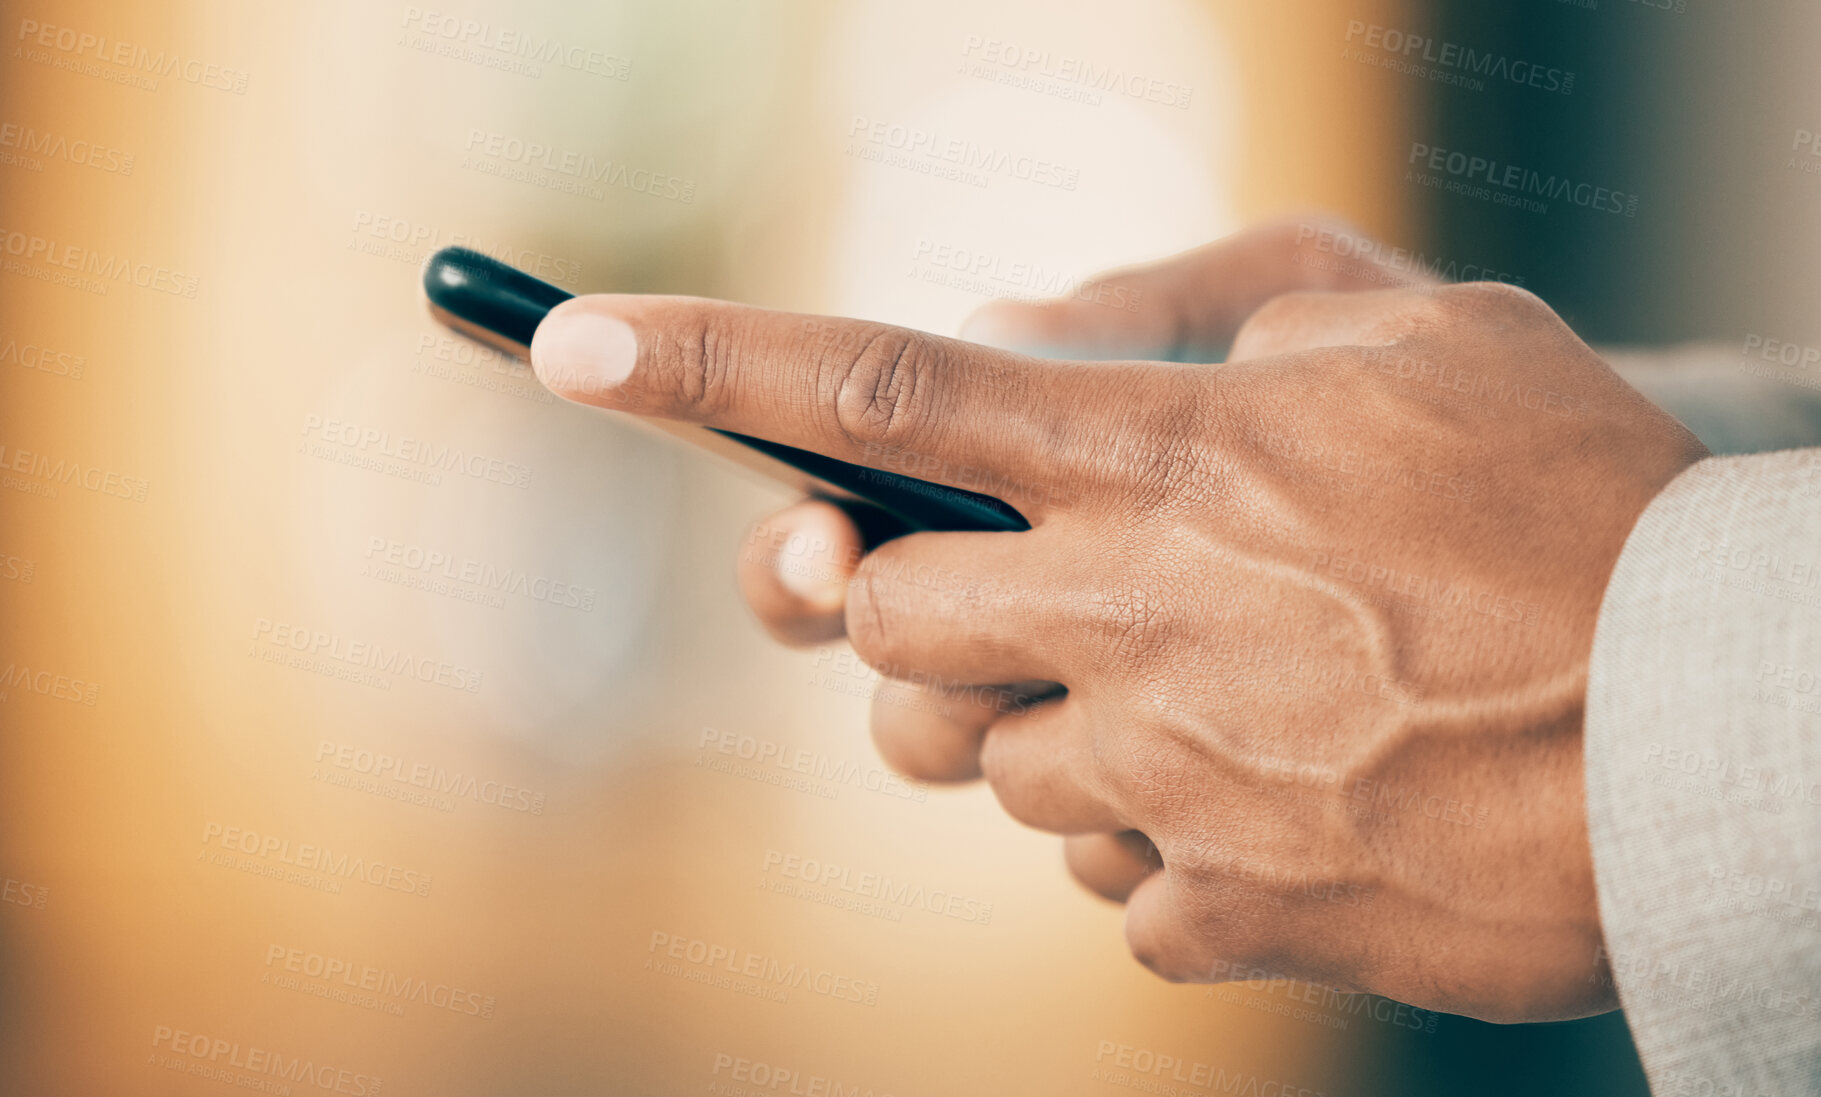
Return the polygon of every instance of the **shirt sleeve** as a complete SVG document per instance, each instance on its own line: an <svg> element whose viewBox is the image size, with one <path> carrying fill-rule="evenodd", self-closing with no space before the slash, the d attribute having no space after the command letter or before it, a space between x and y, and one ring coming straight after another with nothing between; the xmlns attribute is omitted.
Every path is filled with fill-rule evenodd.
<svg viewBox="0 0 1821 1097"><path fill-rule="evenodd" d="M1590 665L1585 731L1588 816L1607 961L1654 1094L1757 1097L1821 1094L1821 448L1744 457L1710 458L1688 469L1650 504L1628 540L1603 599Z"/></svg>

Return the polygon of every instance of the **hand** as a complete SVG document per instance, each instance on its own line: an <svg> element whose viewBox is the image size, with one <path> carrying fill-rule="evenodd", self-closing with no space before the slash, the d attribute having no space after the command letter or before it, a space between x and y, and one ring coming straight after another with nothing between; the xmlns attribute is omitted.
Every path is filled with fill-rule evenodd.
<svg viewBox="0 0 1821 1097"><path fill-rule="evenodd" d="M976 490L983 469L1033 524L1029 532L914 534L851 561L829 550L846 600L781 571L775 585L746 576L756 607L792 640L830 635L834 615L865 662L953 705L876 705L875 733L888 760L933 779L983 771L1010 815L1070 837L1068 861L1091 887L1127 900L1126 937L1136 957L1166 978L1217 981L1272 973L1495 1020L1566 1018L1610 1008L1583 811L1581 717L1589 646L1603 587L1635 519L1660 488L1704 452L1688 432L1626 386L1533 295L1499 284L1271 296L1242 322L1225 366L1051 361L866 322L819 320L805 341L805 318L689 298L583 297L558 307L531 348L540 377L563 395L616 410L698 422L877 466L912 456L925 478ZM1177 344L1214 343L1237 307L1195 312L1192 289L1176 288ZM832 510L799 513L840 539Z"/></svg>
<svg viewBox="0 0 1821 1097"><path fill-rule="evenodd" d="M1257 227L1152 265L1120 271L1087 282L1067 297L1040 303L993 302L976 311L963 326L960 336L970 341L1044 356L1089 360L1114 358L1202 362L1220 361L1245 318L1271 298L1294 291L1352 291L1436 284L1408 253L1382 247L1359 230L1334 218L1311 215ZM845 593L865 548L865 537L841 506L809 499L754 525L739 559L738 576L748 602L773 637L794 647L821 644L845 635ZM895 712L922 699L903 695L920 691L887 686L877 698L873 727L882 752L906 770L940 781L979 777L974 747L980 729L969 727L956 743L932 741L918 728L893 719Z"/></svg>

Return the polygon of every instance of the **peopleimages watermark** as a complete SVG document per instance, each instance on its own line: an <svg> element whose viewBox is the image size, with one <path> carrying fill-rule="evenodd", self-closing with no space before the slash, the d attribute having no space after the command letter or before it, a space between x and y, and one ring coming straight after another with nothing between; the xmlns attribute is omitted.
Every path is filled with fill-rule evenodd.
<svg viewBox="0 0 1821 1097"><path fill-rule="evenodd" d="M839 1078L779 1065L724 1052L714 1054L710 1081L706 1092L711 1097L757 1097L761 1094L777 1094L781 1097L893 1097L890 1091L857 1084L848 1085Z"/></svg>
<svg viewBox="0 0 1821 1097"><path fill-rule="evenodd" d="M802 990L831 999L876 1007L880 990L879 983L837 972L808 961L758 953L745 948L657 930L651 931L644 970L779 1002L788 1001L791 990Z"/></svg>
<svg viewBox="0 0 1821 1097"><path fill-rule="evenodd" d="M888 797L921 804L928 801L928 782L904 777L882 767L839 758L793 744L705 727L700 734L695 763L697 767L809 794L824 799L837 799L842 787L854 787Z"/></svg>
<svg viewBox="0 0 1821 1097"><path fill-rule="evenodd" d="M1748 334L1744 339L1741 356L1750 356L1756 351L1756 356L1767 362L1774 362L1787 366L1810 370L1821 364L1821 348L1797 344L1758 334Z"/></svg>
<svg viewBox="0 0 1821 1097"><path fill-rule="evenodd" d="M280 1051L158 1024L154 1029L152 1048L168 1050L171 1055L154 1059L153 1065L209 1078L251 1091L289 1094L290 1088L285 1083L307 1084L312 1089L355 1097L366 1097L379 1093L382 1083L377 1075L336 1067L332 1062L319 1062L313 1056L288 1055Z"/></svg>
<svg viewBox="0 0 1821 1097"><path fill-rule="evenodd" d="M436 55L448 57L489 68L534 78L541 77L544 65L623 82L630 77L630 61L597 48L438 11L409 6L403 9L398 44Z"/></svg>
<svg viewBox="0 0 1821 1097"><path fill-rule="evenodd" d="M574 284L581 279L582 263L576 259L552 255L502 241L488 241L464 230L446 231L441 227L371 210L356 210L348 248L360 253L419 266L433 252L445 246L461 247L487 255L547 281Z"/></svg>
<svg viewBox="0 0 1821 1097"><path fill-rule="evenodd" d="M1096 106L1102 102L1102 94L1109 93L1180 109L1189 107L1194 89L1185 83L1161 79L1068 55L1056 55L1047 50L971 34L963 40L961 73Z"/></svg>
<svg viewBox="0 0 1821 1097"><path fill-rule="evenodd" d="M895 473L928 483L931 495L952 494L957 491L988 495L1019 509L1035 507L1054 512L1066 511L1077 503L1076 491L1064 484L1041 484L1024 482L987 468L955 463L946 457L922 452L901 446L866 441L862 446L862 460L869 473Z"/></svg>
<svg viewBox="0 0 1821 1097"><path fill-rule="evenodd" d="M618 188L684 204L694 203L697 183L681 177L574 150L557 148L543 143L471 127L466 138L463 168L597 201L604 201L609 188Z"/></svg>
<svg viewBox="0 0 1821 1097"><path fill-rule="evenodd" d="M1821 679L1815 670L1763 659L1760 664L1754 696L1756 701L1814 715L1821 715Z"/></svg>
<svg viewBox="0 0 1821 1097"><path fill-rule="evenodd" d="M1696 546L1694 557L1694 577L1710 584L1809 607L1821 607L1821 568L1814 560L1787 556L1779 549L1766 549L1762 543L1751 545L1702 539ZM1816 478L1815 468L1812 464L1809 473L1810 484L1805 486L1803 494L1808 494Z"/></svg>
<svg viewBox="0 0 1821 1097"><path fill-rule="evenodd" d="M1735 543L1726 537L1718 541L1701 537L1693 547L1693 556L1697 566L1722 571L1730 571L1800 590L1821 591L1821 563L1814 558L1803 558L1768 549L1761 543Z"/></svg>
<svg viewBox="0 0 1821 1097"><path fill-rule="evenodd" d="M1514 408L1565 419L1583 418L1591 414L1591 406L1584 397L1537 386L1523 379L1514 379L1489 371L1478 371L1459 361L1437 361L1416 355L1399 346L1360 348L1358 356L1361 367L1374 373L1410 384L1412 398L1439 405L1457 396L1468 398L1458 403L1496 419L1501 408Z"/></svg>
<svg viewBox="0 0 1821 1097"><path fill-rule="evenodd" d="M11 365L48 375L75 380L83 379L88 362L87 357L52 347L8 337L0 342L0 365Z"/></svg>
<svg viewBox="0 0 1821 1097"><path fill-rule="evenodd" d="M1330 226L1302 223L1298 227L1294 260L1297 264L1341 272L1353 277L1396 287L1416 285L1431 281L1452 282L1494 281L1523 287L1523 276L1494 269L1485 265L1429 256L1421 252L1385 243L1364 235ZM1335 257L1336 263L1324 264L1304 246L1310 244L1315 252Z"/></svg>
<svg viewBox="0 0 1821 1097"><path fill-rule="evenodd" d="M98 700L100 687L93 682L40 667L35 669L29 665L14 661L8 663L0 675L0 690L9 691L19 689L44 697L92 707ZM11 692L0 692L0 702L8 699Z"/></svg>
<svg viewBox="0 0 1821 1097"><path fill-rule="evenodd" d="M1299 789L1346 803L1349 814L1388 823L1395 820L1394 812L1475 829L1485 829L1491 816L1490 808L1452 793L1443 793L1357 774L1344 774L1331 768L1297 760L1261 756L1255 764L1267 781L1263 788ZM1279 885L1296 880L1275 875L1270 866L1248 867L1248 873ZM1311 897L1336 901L1331 886L1315 880L1305 893ZM1349 898L1356 892L1342 892Z"/></svg>
<svg viewBox="0 0 1821 1097"><path fill-rule="evenodd" d="M1325 1091L1282 1080L1271 1079L1194 1060L1185 1056L1160 1053L1153 1050L1102 1039L1097 1044L1091 1079L1154 1093L1171 1094L1202 1092L1230 1095L1234 1097L1326 1097Z"/></svg>
<svg viewBox="0 0 1821 1097"><path fill-rule="evenodd" d="M1748 375L1808 388L1821 388L1821 348L1787 341L1757 333L1745 335L1736 369Z"/></svg>
<svg viewBox="0 0 1821 1097"><path fill-rule="evenodd" d="M879 872L776 849L767 849L762 860L763 885L772 892L810 902L841 908L895 922L900 921L904 910L919 910L963 922L982 925L990 924L994 909L993 903L940 888L933 888Z"/></svg>
<svg viewBox="0 0 1821 1097"><path fill-rule="evenodd" d="M1001 714L1024 715L1047 701L1049 697L1032 697L1004 685L984 685L946 677L916 668L868 664L850 649L825 646L819 647L808 683L841 695L863 698L909 711L931 713L952 718L957 704L991 708Z"/></svg>
<svg viewBox="0 0 1821 1097"><path fill-rule="evenodd" d="M254 623L248 656L381 689L391 689L392 676L469 692L478 692L482 681L482 672L385 644L349 639L341 635L289 622L258 618Z"/></svg>
<svg viewBox="0 0 1821 1097"><path fill-rule="evenodd" d="M247 89L248 73L163 49L154 51L144 46L103 35L21 18L12 57L146 90L157 90L159 78L174 76L189 84L242 95Z"/></svg>
<svg viewBox="0 0 1821 1097"><path fill-rule="evenodd" d="M1543 173L1527 167L1413 141L1407 157L1406 182L1537 213L1548 213L1549 201L1563 201L1580 208L1634 218L1640 201L1639 195L1563 175Z"/></svg>
<svg viewBox="0 0 1821 1097"><path fill-rule="evenodd" d="M1290 869L1268 860L1254 860L1238 855L1214 852L1202 859L1202 867L1228 878L1243 880L1254 886L1262 885L1280 900L1289 893L1330 904L1357 908L1371 906L1379 894L1377 886L1336 879L1325 873L1311 874ZM1158 861L1162 855L1147 839L1147 860ZM1236 979L1242 976L1221 973L1230 969L1220 968L1211 973L1222 979Z"/></svg>
<svg viewBox="0 0 1821 1097"><path fill-rule="evenodd" d="M125 474L74 459L53 456L0 443L0 484L32 494L56 498L58 485L78 487L95 494L134 502L146 502L149 485L145 479Z"/></svg>
<svg viewBox="0 0 1821 1097"><path fill-rule="evenodd" d="M1207 973L1209 980L1219 985L1209 988L1206 995L1231 1004L1282 1015L1337 1030L1348 1029L1351 1018L1361 1015L1391 1026L1433 1035L1437 1028L1440 1014L1373 995L1343 991L1323 985L1280 975L1256 965L1240 961L1214 960ZM1240 995L1236 982L1267 997L1281 997L1286 1000L1281 1009Z"/></svg>
<svg viewBox="0 0 1821 1097"><path fill-rule="evenodd" d="M849 125L847 153L860 159L984 187L995 177L1007 178L1068 191L1078 189L1080 169L964 137L856 114Z"/></svg>
<svg viewBox="0 0 1821 1097"><path fill-rule="evenodd" d="M1464 609L1491 619L1526 625L1536 625L1542 608L1539 603L1518 598L1508 594L1406 571L1338 553L1316 550L1310 554L1309 569L1316 575L1384 592L1389 596L1450 609Z"/></svg>
<svg viewBox="0 0 1821 1097"><path fill-rule="evenodd" d="M543 815L547 794L470 773L451 772L444 766L420 760L414 761L395 755L322 739L314 756L320 774L325 765L351 774L441 797L466 799L504 810L536 815Z"/></svg>
<svg viewBox="0 0 1821 1097"><path fill-rule="evenodd" d="M1128 312L1139 312L1144 291L1123 284L1081 279L1071 274L1033 262L1013 259L996 253L920 237L907 276L986 297L1030 303L1065 298Z"/></svg>
<svg viewBox="0 0 1821 1097"><path fill-rule="evenodd" d="M1248 686L1294 696L1355 694L1390 701L1398 705L1413 706L1421 703L1424 691L1419 683L1390 674L1365 673L1320 654L1267 644L1221 641L1215 647L1223 672L1243 674Z"/></svg>
<svg viewBox="0 0 1821 1097"><path fill-rule="evenodd" d="M1803 128L1796 131L1790 147L1790 154L1786 161L1786 167L1807 174L1821 173L1821 133Z"/></svg>
<svg viewBox="0 0 1821 1097"><path fill-rule="evenodd" d="M309 843L293 844L290 839L217 822L206 823L197 860L302 884L323 891L340 892L340 881L359 882L379 888L421 896L429 895L432 880L430 873L352 854ZM241 854L252 861L234 861L233 854ZM211 855L211 846L222 851Z"/></svg>
<svg viewBox="0 0 1821 1097"><path fill-rule="evenodd" d="M45 910L48 900L49 886L33 883L6 876L0 883L0 902L37 910Z"/></svg>
<svg viewBox="0 0 1821 1097"><path fill-rule="evenodd" d="M559 399L538 381L526 365L514 357L466 338L424 333L417 337L414 357L409 371L413 374L463 385L535 403L552 404Z"/></svg>
<svg viewBox="0 0 1821 1097"><path fill-rule="evenodd" d="M18 582L24 584L32 583L35 579L37 566L36 561L0 551L0 581Z"/></svg>
<svg viewBox="0 0 1821 1097"><path fill-rule="evenodd" d="M455 984L415 977L340 957L274 943L267 948L261 982L370 1008L393 1007L382 1012L402 1012L402 1005L416 1003L466 1016L489 1020L493 1018L496 998Z"/></svg>
<svg viewBox="0 0 1821 1097"><path fill-rule="evenodd" d="M533 468L513 461L469 452L457 446L435 443L338 418L308 414L301 432L306 437L298 452L319 459L440 487L445 472L523 490L529 487Z"/></svg>
<svg viewBox="0 0 1821 1097"><path fill-rule="evenodd" d="M362 574L384 582L501 608L507 595L534 603L591 613L595 607L598 593L594 588L515 568L501 567L451 551L375 536L368 539Z"/></svg>
<svg viewBox="0 0 1821 1097"><path fill-rule="evenodd" d="M1711 863L1707 866L1712 899L1722 901L1726 907L1752 914L1769 915L1781 921L1799 923L1813 929L1821 922L1814 916L1821 913L1821 882L1793 880L1776 874Z"/></svg>
<svg viewBox="0 0 1821 1097"><path fill-rule="evenodd" d="M0 164L22 167L29 171L42 172L48 162L60 161L110 174L131 175L135 164L135 154L93 141L51 131L42 131L14 122L0 122Z"/></svg>
<svg viewBox="0 0 1821 1097"><path fill-rule="evenodd" d="M1821 1019L1821 998L1805 987L1780 985L1759 981L1760 973L1752 971L1730 972L1689 965L1680 960L1629 949L1612 951L1603 943L1596 948L1596 961L1610 965L1611 975L1596 968L1588 980L1611 989L1620 978L1626 981L1627 1000L1671 1001L1706 1009L1722 1005L1747 1005L1759 1011L1772 1012L1791 1017Z"/></svg>
<svg viewBox="0 0 1821 1097"><path fill-rule="evenodd" d="M1484 90L1487 81L1510 83L1568 96L1574 91L1575 72L1491 51L1485 51L1392 27L1351 19L1346 29L1344 58L1440 83L1464 87L1476 91ZM1356 46L1375 52L1363 53Z"/></svg>
<svg viewBox="0 0 1821 1097"><path fill-rule="evenodd" d="M1770 814L1780 814L1784 803L1802 803L1821 808L1821 781L1765 768L1761 765L1693 748L1687 748L1653 741L1647 745L1643 761L1647 771L1658 770L1696 780L1702 784L1683 786L1699 793L1705 788L1722 794L1707 797L1764 808ZM1785 683L1788 688L1801 688L1801 672L1766 661L1760 668L1760 681L1769 678Z"/></svg>
<svg viewBox="0 0 1821 1097"><path fill-rule="evenodd" d="M1473 501L1479 488L1476 482L1445 470L1427 469L1381 459L1372 453L1350 448L1335 448L1320 441L1288 435L1267 434L1257 438L1258 451L1289 463L1282 471L1298 474L1304 479L1319 480L1315 473L1330 473L1343 479L1337 484L1329 483L1346 493L1375 498L1380 487L1396 487L1412 493L1465 504Z"/></svg>
<svg viewBox="0 0 1821 1097"><path fill-rule="evenodd" d="M0 269L29 278L105 296L114 284L124 283L143 289L195 300L199 290L199 279L175 268L0 227Z"/></svg>

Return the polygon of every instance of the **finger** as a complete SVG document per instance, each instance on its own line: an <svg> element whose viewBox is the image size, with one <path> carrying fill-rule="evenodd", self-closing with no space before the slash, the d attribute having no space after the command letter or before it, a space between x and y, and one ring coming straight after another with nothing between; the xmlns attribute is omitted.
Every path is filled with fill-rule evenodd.
<svg viewBox="0 0 1821 1097"><path fill-rule="evenodd" d="M1234 338L1228 361L1235 362L1321 348L1356 346L1387 346L1412 332L1417 315L1437 309L1432 297L1420 291L1383 290L1351 293L1296 292L1275 297L1249 316Z"/></svg>
<svg viewBox="0 0 1821 1097"><path fill-rule="evenodd" d="M1000 716L1028 711L1034 699L1054 691L1052 684L1031 682L1005 686L972 685L943 687L885 679L873 695L871 726L873 738L881 757L897 772L931 782L969 781L980 776L979 751L984 730Z"/></svg>
<svg viewBox="0 0 1821 1097"><path fill-rule="evenodd" d="M1037 703L1026 715L1007 715L988 727L981 745L979 766L1005 811L1015 819L1037 829L1063 834L1118 832L1131 826L1117 794L1096 762L1086 708L1078 698L1065 696Z"/></svg>
<svg viewBox="0 0 1821 1097"><path fill-rule="evenodd" d="M994 495L998 479L1071 484L1097 469L1116 424L1111 415L1098 422L1084 410L1108 405L1092 395L1120 382L1079 365L1050 362L873 322L802 316L696 298L601 295L570 299L551 311L537 329L530 349L541 381L566 399L638 414L687 421L794 446L852 463L899 472L908 455L922 479ZM1044 511L1045 500L1034 497L1012 505ZM1128 362L1124 372L1155 368Z"/></svg>
<svg viewBox="0 0 1821 1097"><path fill-rule="evenodd" d="M1161 859L1148 837L1135 829L1116 833L1071 835L1064 838L1065 861L1072 875L1088 889L1103 897L1116 902L1124 902L1140 882L1163 867Z"/></svg>
<svg viewBox="0 0 1821 1097"><path fill-rule="evenodd" d="M1072 664L1054 638L1069 625L1067 590L1075 584L1054 564L1045 575L1034 572L1032 560L1042 558L1035 539L1044 535L1042 529L1016 533L919 533L886 543L864 557L847 592L845 631L854 650L866 664L888 678L923 681L941 687L986 682L1067 682L1062 669Z"/></svg>
<svg viewBox="0 0 1821 1097"><path fill-rule="evenodd" d="M1432 278L1404 252L1385 248L1340 221L1322 217L1303 217L1253 228L1163 260L1098 276L1055 300L1036 302L997 301L980 308L961 328L963 339L1054 358L1219 361L1246 316L1277 295L1303 290L1354 291L1430 283Z"/></svg>
<svg viewBox="0 0 1821 1097"><path fill-rule="evenodd" d="M825 642L843 635L846 591L864 550L861 531L841 508L830 502L812 499L798 503L753 526L739 555L736 571L739 585L748 604L771 635L785 644L804 646Z"/></svg>
<svg viewBox="0 0 1821 1097"><path fill-rule="evenodd" d="M1305 974L1286 970L1285 942L1297 942L1299 967L1309 951L1329 945L1327 922L1298 919L1288 925L1286 914L1275 905L1258 903L1257 893L1222 876L1201 872L1186 872L1174 866L1166 842L1160 851L1166 867L1142 880L1128 898L1125 925L1126 938L1134 957L1161 977L1176 982L1219 982L1256 978L1263 974Z"/></svg>
<svg viewBox="0 0 1821 1097"><path fill-rule="evenodd" d="M1208 925L1190 917L1190 899L1182 892L1181 874L1166 868L1143 879L1128 896L1125 919L1126 940L1134 958L1157 975L1172 982L1200 982L1223 981L1233 969L1249 970L1252 966L1248 954L1221 945Z"/></svg>

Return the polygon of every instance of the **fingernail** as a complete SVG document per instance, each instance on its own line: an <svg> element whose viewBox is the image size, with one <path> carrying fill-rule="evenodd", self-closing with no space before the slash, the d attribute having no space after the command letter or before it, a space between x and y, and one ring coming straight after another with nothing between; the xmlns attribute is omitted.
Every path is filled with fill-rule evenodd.
<svg viewBox="0 0 1821 1097"><path fill-rule="evenodd" d="M838 610L844 605L846 585L832 576L833 568L826 562L806 558L780 559L778 566L778 578L783 587L808 607L827 612Z"/></svg>
<svg viewBox="0 0 1821 1097"><path fill-rule="evenodd" d="M839 610L844 604L849 569L839 566L839 552L852 536L850 530L819 506L805 506L789 515L788 522L795 527L778 551L776 565L777 577L782 586L809 607L830 612Z"/></svg>
<svg viewBox="0 0 1821 1097"><path fill-rule="evenodd" d="M546 316L536 329L530 349L533 369L544 386L560 394L596 395L616 387L631 373L637 358L638 340L632 327L619 318L590 310L578 309L565 311L560 309Z"/></svg>

